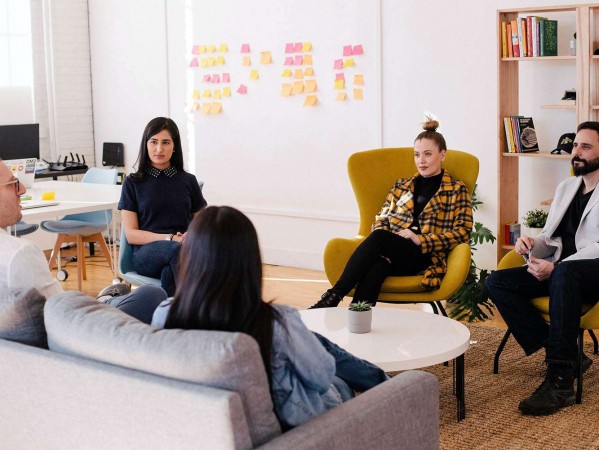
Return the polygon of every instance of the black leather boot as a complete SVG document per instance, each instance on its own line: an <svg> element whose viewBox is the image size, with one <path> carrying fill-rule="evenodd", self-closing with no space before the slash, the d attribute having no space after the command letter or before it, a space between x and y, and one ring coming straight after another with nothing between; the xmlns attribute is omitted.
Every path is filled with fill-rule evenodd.
<svg viewBox="0 0 599 450"><path fill-rule="evenodd" d="M342 301L342 297L338 295L330 290L328 290L322 295L320 300L316 303L307 309L314 309L331 307L335 307Z"/></svg>

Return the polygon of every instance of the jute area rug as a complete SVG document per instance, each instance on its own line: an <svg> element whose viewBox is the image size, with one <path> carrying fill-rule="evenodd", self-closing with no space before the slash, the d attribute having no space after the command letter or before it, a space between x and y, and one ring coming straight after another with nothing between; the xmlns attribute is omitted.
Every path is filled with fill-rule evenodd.
<svg viewBox="0 0 599 450"><path fill-rule="evenodd" d="M542 381L545 367L543 350L527 358L511 336L501 356L498 375L493 375L493 356L505 331L494 328L474 325L469 325L472 340L477 341L465 354L466 385L466 420L456 423L456 402L452 392L452 364L447 367L440 365L425 369L437 375L440 385L440 437L442 449L599 449L599 356L592 354L592 343L586 343L585 353L593 359L593 364L584 377L582 404L566 408L551 416L539 417L526 417L521 415L518 409L519 402L535 390Z"/></svg>

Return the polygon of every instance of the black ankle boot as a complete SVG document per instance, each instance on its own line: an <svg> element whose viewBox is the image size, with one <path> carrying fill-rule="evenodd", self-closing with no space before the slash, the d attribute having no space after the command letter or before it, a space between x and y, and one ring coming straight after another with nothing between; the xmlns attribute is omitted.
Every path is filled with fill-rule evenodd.
<svg viewBox="0 0 599 450"><path fill-rule="evenodd" d="M332 291L328 290L322 295L320 300L315 304L307 309L314 309L331 307L335 307L342 301L342 297L341 297Z"/></svg>
<svg viewBox="0 0 599 450"><path fill-rule="evenodd" d="M519 408L523 415L541 416L552 414L565 407L572 406L575 402L575 395L573 385L574 376L572 368L555 368L550 365L547 371L547 374L543 382L532 395L520 402Z"/></svg>

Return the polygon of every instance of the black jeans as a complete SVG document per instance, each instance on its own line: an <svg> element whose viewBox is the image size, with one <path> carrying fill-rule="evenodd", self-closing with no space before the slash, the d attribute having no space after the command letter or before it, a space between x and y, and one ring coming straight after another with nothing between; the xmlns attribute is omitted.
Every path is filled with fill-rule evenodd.
<svg viewBox="0 0 599 450"><path fill-rule="evenodd" d="M583 303L594 304L599 300L599 292L597 286L599 275L599 259L585 259L587 260L564 261L554 270L548 280L539 281L527 272L526 266L503 270L493 272L485 281L490 297L497 307L514 336L528 356L542 347L546 347L546 363L564 365L574 367L577 359L577 340ZM550 296L549 308L550 322L548 325L529 300L534 297Z"/></svg>
<svg viewBox="0 0 599 450"><path fill-rule="evenodd" d="M431 263L430 255L421 253L421 247L411 241L386 230L375 230L358 246L350 258L340 278L331 290L342 298L355 287L353 302L366 301L376 304L381 287L386 277L392 275L415 275L428 267Z"/></svg>

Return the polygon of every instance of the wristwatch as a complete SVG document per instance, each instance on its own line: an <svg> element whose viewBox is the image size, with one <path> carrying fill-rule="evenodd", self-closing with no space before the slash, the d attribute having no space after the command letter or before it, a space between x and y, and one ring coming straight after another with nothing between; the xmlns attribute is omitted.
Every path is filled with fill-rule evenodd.
<svg viewBox="0 0 599 450"><path fill-rule="evenodd" d="M175 234L171 233L166 237L165 236L164 240L172 241L174 236L174 235Z"/></svg>

